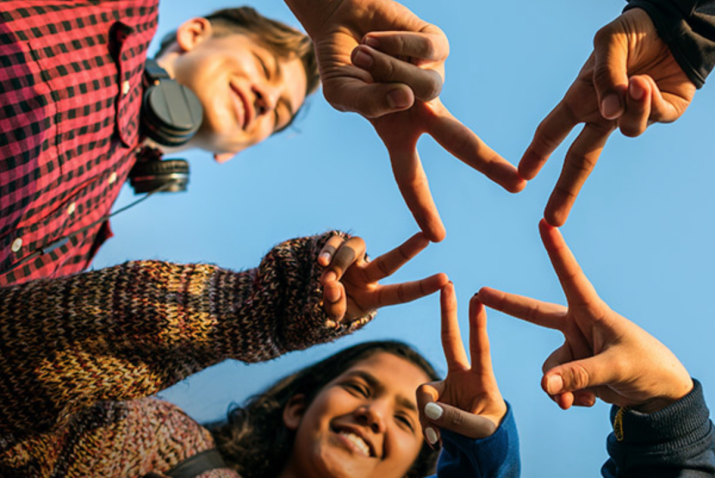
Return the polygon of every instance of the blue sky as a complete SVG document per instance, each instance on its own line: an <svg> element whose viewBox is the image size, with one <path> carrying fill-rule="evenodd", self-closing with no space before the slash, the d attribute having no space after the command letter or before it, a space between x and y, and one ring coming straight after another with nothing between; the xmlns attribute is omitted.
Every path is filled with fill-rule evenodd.
<svg viewBox="0 0 715 478"><path fill-rule="evenodd" d="M392 179L386 151L369 123L356 115L336 112L317 94L295 128L218 166L206 152L192 151L183 155L191 161L192 175L188 193L155 197L112 220L115 237L102 248L92 267L98 268L134 259L158 259L179 262L208 262L234 269L255 267L263 254L279 241L338 228L364 237L372 256L385 252L418 230ZM712 143L715 88L706 84L683 117L673 125L656 125L635 140L614 133L562 231L589 278L609 306L648 330L675 352L692 375L703 382L710 407L715 407L715 373L711 343L715 334L714 221L715 199L710 191L715 165ZM451 112L512 163L517 164L540 121L560 99L590 53L594 32L620 14L624 1L486 2L407 0L402 2L424 19L441 27L450 39L451 51L442 99ZM418 144L433 194L447 229L447 240L431 246L395 276L393 281L410 280L443 271L454 281L461 307L460 322L466 333L468 299L483 285L563 304L563 295L539 239L537 224L560 171L566 147L559 148L537 178L518 196L507 193L445 152L427 136ZM607 405L561 412L540 389L541 363L562 341L560 335L489 310L489 325L495 369L502 393L514 407L521 440L523 476L596 476L605 458L605 438L609 430ZM413 344L444 371L444 361L438 340L439 324L438 295L408 305L384 309L366 329L348 338L264 364L223 363L162 393L199 421L221 418L231 402L243 400L280 376L356 342L381 338L399 338ZM189 17L234 4L224 1L173 0L162 3L158 38ZM263 13L299 26L282 1L253 4ZM117 207L134 199L126 186Z"/></svg>

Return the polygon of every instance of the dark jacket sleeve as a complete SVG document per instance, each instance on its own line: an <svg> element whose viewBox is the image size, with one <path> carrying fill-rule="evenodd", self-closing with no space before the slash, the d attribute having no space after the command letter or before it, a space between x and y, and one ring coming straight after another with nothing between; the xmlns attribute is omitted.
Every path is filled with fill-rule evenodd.
<svg viewBox="0 0 715 478"><path fill-rule="evenodd" d="M698 381L694 380L694 389L685 397L664 409L652 414L646 414L624 408L612 407L611 418L614 430L607 439L607 448L610 458L603 466L602 473L605 478L627 477L632 478L702 478L715 476L715 433L704 398L702 387Z"/></svg>
<svg viewBox="0 0 715 478"><path fill-rule="evenodd" d="M348 324L337 324L328 318L322 307L321 269L316 260L323 244L336 232L288 241L272 249L257 268L236 272L205 264L181 265L156 261L133 262L54 280L40 280L0 290L0 436L7 431L43 432L63 423L80 410L102 400L127 400L149 396L207 367L227 359L255 362L269 360L287 352L332 340L366 323L373 315L360 318Z"/></svg>
<svg viewBox="0 0 715 478"><path fill-rule="evenodd" d="M680 66L697 88L702 88L706 78L715 66L715 0L628 0L627 10L634 8L640 8L646 11L652 20L660 36L669 47L673 55Z"/></svg>
<svg viewBox="0 0 715 478"><path fill-rule="evenodd" d="M446 430L440 430L443 442L443 449L439 459L436 478L518 478L520 474L520 463L518 435L513 413L511 406L507 403L508 408L507 413L495 433L483 439L474 440Z"/></svg>

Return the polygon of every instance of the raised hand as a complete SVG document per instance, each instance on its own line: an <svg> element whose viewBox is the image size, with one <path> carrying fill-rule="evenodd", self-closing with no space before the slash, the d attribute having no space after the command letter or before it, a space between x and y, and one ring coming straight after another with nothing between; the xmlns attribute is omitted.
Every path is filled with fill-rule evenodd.
<svg viewBox="0 0 715 478"><path fill-rule="evenodd" d="M650 124L673 122L681 116L689 105L696 89L659 36L648 14L643 10L636 8L626 12L597 32L594 41L594 51L561 101L540 124L519 165L519 174L529 181L536 176L549 157L577 124L584 123L584 127L568 150L560 177L545 209L545 217L549 224L557 227L564 224L581 188L595 166L611 133L618 127L624 135L634 137L643 133Z"/></svg>
<svg viewBox="0 0 715 478"><path fill-rule="evenodd" d="M597 397L610 404L633 407L647 413L659 410L687 395L694 385L687 371L670 350L640 327L613 311L600 298L582 271L558 230L542 220L540 224L541 237L566 296L568 307L544 302L483 287L478 294L480 301L487 306L532 323L563 332L565 343L553 352L543 365L542 387L562 409L567 409L573 405L592 406Z"/></svg>
<svg viewBox="0 0 715 478"><path fill-rule="evenodd" d="M338 321L349 321L362 316L381 307L409 302L433 293L440 289L449 280L445 274L441 273L416 281L387 285L382 285L377 282L390 276L430 244L422 233L417 233L398 247L369 262L365 256L366 247L364 241L358 237L346 239L340 236L334 236L328 240L317 258L319 264L325 268L322 278L324 290L324 308L331 319Z"/></svg>
<svg viewBox="0 0 715 478"><path fill-rule="evenodd" d="M457 315L457 303L453 284L450 282L441 289L441 302L442 344L448 367L448 374L444 380L422 385L417 392L417 400L423 432L429 444L434 445L440 440L439 429L446 429L474 439L482 438L492 435L496 430L507 412L507 407L499 391L492 367L489 342L486 325L487 318L485 308L475 296L470 302L469 311L470 333L469 337L471 362L468 358L462 342Z"/></svg>
<svg viewBox="0 0 715 478"><path fill-rule="evenodd" d="M428 184L416 146L421 135L426 133L430 135L449 152L473 168L481 172L510 192L518 192L525 187L526 181L521 178L514 167L482 141L478 136L454 117L436 96L440 92L441 84L435 70L443 74L443 64L448 52L448 46L430 37L400 32L374 32L367 35L353 53L353 62L370 73L372 81L383 83L393 81L403 82L411 87L418 99L409 110L373 118L370 121L388 149L395 179L408 206L420 227L431 241L441 241L446 233L431 195Z"/></svg>
<svg viewBox="0 0 715 478"><path fill-rule="evenodd" d="M441 90L444 74L444 62L449 53L448 41L440 29L420 19L405 7L390 0L335 0L331 2L316 0L286 0L313 40L316 48L325 98L338 110L356 112L369 119L388 149L395 178L406 203L426 237L432 241L442 241L446 233L431 195L416 147L417 141L423 133L429 134L453 155L483 173L509 191L518 192L527 184L518 174L515 167L502 158L450 114L437 97Z"/></svg>

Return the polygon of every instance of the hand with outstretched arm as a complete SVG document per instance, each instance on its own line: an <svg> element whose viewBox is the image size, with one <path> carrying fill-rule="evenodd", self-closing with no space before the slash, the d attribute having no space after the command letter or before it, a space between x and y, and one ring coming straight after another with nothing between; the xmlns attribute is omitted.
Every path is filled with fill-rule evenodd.
<svg viewBox="0 0 715 478"><path fill-rule="evenodd" d="M138 261L53 280L40 280L3 289L0 294L0 373L13 386L0 388L0 437L17 431L43 433L67 423L73 415L100 401L121 401L150 396L203 369L227 359L255 362L269 360L285 353L334 340L367 324L381 306L411 301L439 290L448 280L443 273L411 283L382 286L377 282L395 271L429 243L418 235L366 266L360 253L344 263L343 277L322 283L324 266L320 264L326 244L336 245L335 259L352 251L353 244L363 241L334 231L322 235L289 240L273 248L256 268L237 272L206 264L182 265L156 261ZM332 295L335 288L343 292L339 298Z"/></svg>
<svg viewBox="0 0 715 478"><path fill-rule="evenodd" d="M545 218L549 224L557 227L564 224L581 188L595 166L610 135L618 127L625 136L639 136L650 124L674 122L683 114L694 96L696 86L681 67L666 43L662 40L648 13L638 7L624 13L597 33L594 39L594 51L561 101L540 124L519 165L519 172L527 181L534 178L553 152L577 125L583 123L584 127L568 149L560 177L545 209Z"/></svg>
<svg viewBox="0 0 715 478"><path fill-rule="evenodd" d="M469 306L469 349L471 358L467 356L461 336L457 314L457 303L454 287L451 281L441 289L441 337L448 370L447 377L443 380L422 385L417 391L417 400L423 432L428 443L433 447L441 441L444 446L438 467L438 478L447 478L464 476L502 478L519 476L520 465L518 449L518 437L513 415L500 393L492 367L485 309L476 296L471 299Z"/></svg>
<svg viewBox="0 0 715 478"><path fill-rule="evenodd" d="M444 77L444 62L449 53L448 41L440 29L420 19L405 7L391 0L286 0L315 44L325 98L338 110L356 112L369 119L388 149L395 179L406 203L426 237L432 241L442 241L446 233L433 200L416 146L421 135L427 133L457 158L483 173L509 191L518 192L527 184L518 174L515 167L506 161L449 113L438 98Z"/></svg>
<svg viewBox="0 0 715 478"><path fill-rule="evenodd" d="M675 476L673 470L706 470L715 474L715 438L699 384L694 389L694 382L684 367L670 350L640 327L612 310L598 295L582 271L558 230L542 220L540 224L541 237L563 289L568 303L567 307L482 287L477 296L484 305L537 325L558 330L564 335L565 342L548 357L543 366L542 388L564 410L574 405L591 407L598 398L619 408L614 423L614 435L609 439L610 471L606 476L656 477ZM707 476L695 473L676 476Z"/></svg>

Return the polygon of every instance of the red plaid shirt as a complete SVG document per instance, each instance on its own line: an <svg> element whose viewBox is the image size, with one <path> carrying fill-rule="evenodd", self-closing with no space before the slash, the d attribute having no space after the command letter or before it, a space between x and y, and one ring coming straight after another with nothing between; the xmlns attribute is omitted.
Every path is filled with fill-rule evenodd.
<svg viewBox="0 0 715 478"><path fill-rule="evenodd" d="M108 222L100 220L108 214L136 158L143 72L147 49L157 27L158 0L71 1L65 0L2 0L0 10L0 285L23 282L42 277L57 277L81 271L87 267L100 246L111 234ZM65 244L51 248L56 241L97 222L101 222L71 237ZM25 259L33 253L38 256L30 260Z"/></svg>

